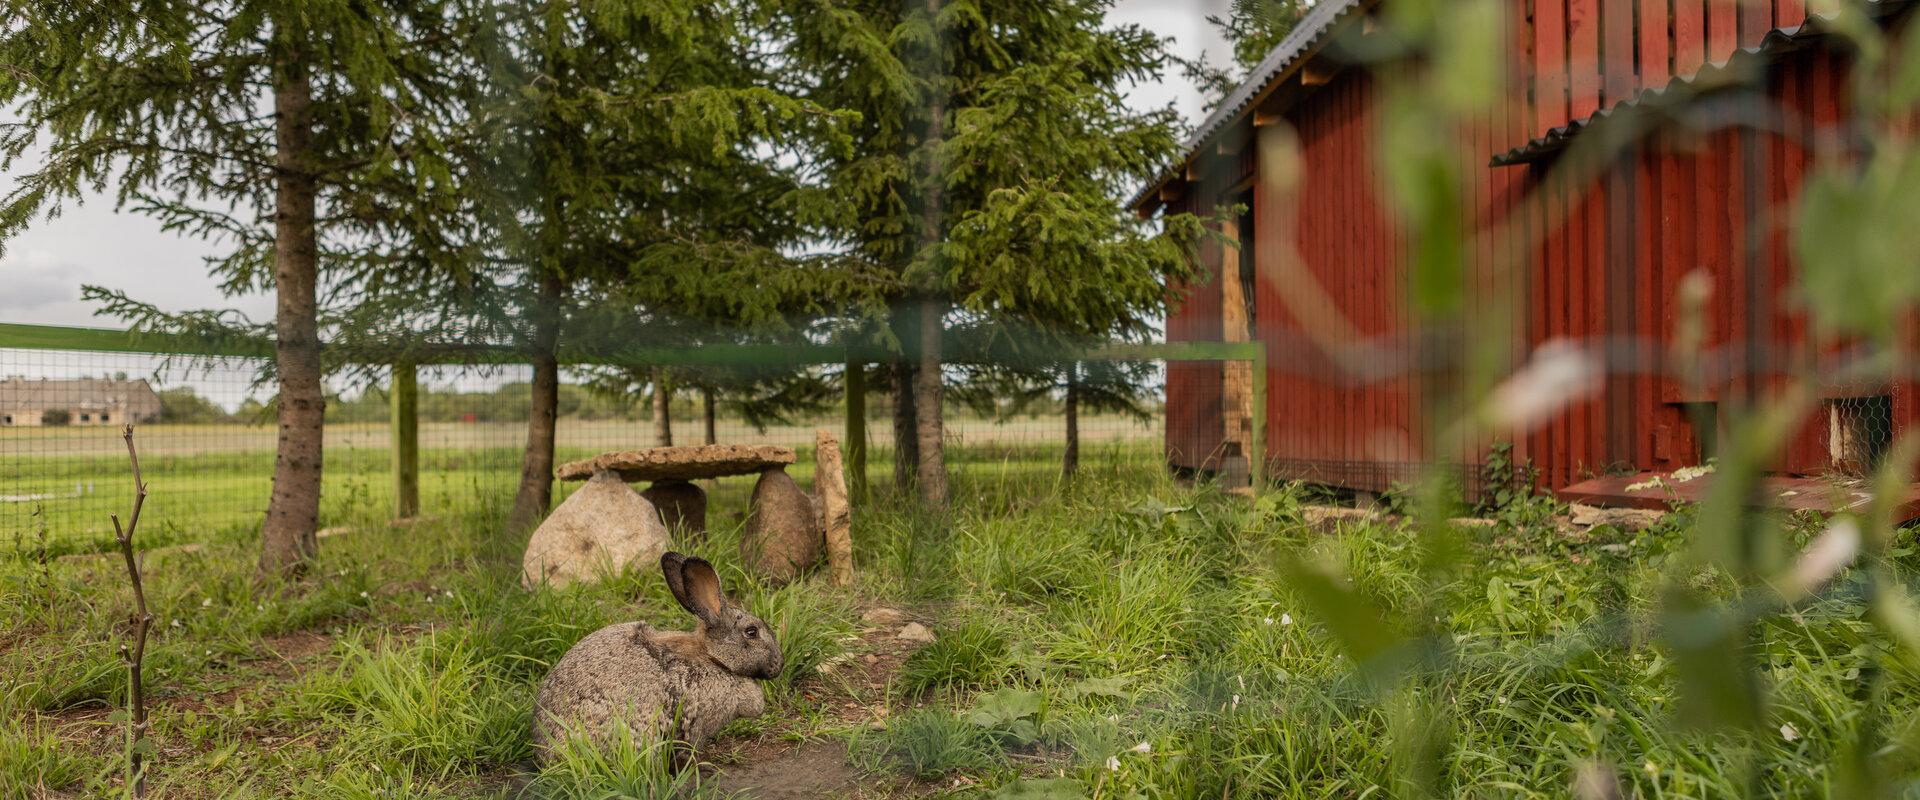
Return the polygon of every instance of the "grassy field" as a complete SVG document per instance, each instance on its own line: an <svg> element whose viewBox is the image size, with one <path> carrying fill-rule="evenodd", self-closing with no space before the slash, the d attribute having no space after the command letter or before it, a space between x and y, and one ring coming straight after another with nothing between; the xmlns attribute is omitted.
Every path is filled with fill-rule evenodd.
<svg viewBox="0 0 1920 800"><path fill-rule="evenodd" d="M56 428L0 428L0 552L37 549L43 540L58 553L101 549L111 537L109 514L123 511L131 498L124 445L116 427L60 427ZM156 492L149 505L150 534L156 543L200 541L257 525L270 494L275 431L272 427L228 425L149 425L137 432L146 476ZM502 424L424 423L420 431L422 507L431 511L479 497L491 503L510 499L519 474L523 426ZM323 524L391 514L391 475L388 427L381 425L345 424L327 426ZM1012 460L1045 472L1045 462L1059 463L1060 419L985 420L962 415L953 422L948 435L957 468L965 469ZM653 434L645 422L563 420L559 427L558 457L563 461L648 444ZM1084 421L1083 448L1088 464L1115 457L1130 459L1159 447L1159 431L1153 424L1100 415ZM720 441L781 444L811 453L815 426L774 426L763 433L733 424L719 428ZM869 462L876 481L890 475L890 448L874 451ZM751 478L723 480L723 491L745 493L751 486ZM795 469L796 477L811 473L809 455ZM838 420L823 420L820 425L838 431ZM681 437L698 436L698 430L682 428ZM874 428L873 439L880 442L885 430Z"/></svg>
<svg viewBox="0 0 1920 800"><path fill-rule="evenodd" d="M1813 797L1920 796L1920 675L1868 621L1872 605L1850 572L1819 597L1767 614L1742 645L1755 662L1756 717L1742 729L1688 728L1678 677L1689 665L1661 642L1657 598L1678 583L1724 599L1729 580L1683 566L1688 517L1677 513L1646 532L1558 530L1536 515L1467 530L1454 566L1436 579L1433 540L1398 522L1307 523L1297 492L1275 492L1256 502L1173 485L1146 459L1065 484L1024 471L962 471L951 517L929 521L884 501L856 518L860 584L837 590L816 579L774 589L740 574L731 524L691 549L715 561L739 600L774 623L789 659L763 717L738 722L702 752L703 768L674 773L648 742L602 755L579 753L543 773L527 772L530 699L544 671L575 640L606 622L639 618L674 628L691 624L648 569L592 587L524 592L514 582L520 542L498 537L495 505L476 496L436 522L397 529L369 520L327 541L310 578L262 585L252 575L253 543L238 536L147 560L159 623L150 655L158 797L210 797L655 797L669 795L1107 797ZM11 558L0 573L0 797L78 797L116 792L122 745L109 713L126 691L114 651L129 600L112 559L82 557L45 563ZM916 651L862 615L882 605L931 624L938 640ZM1887 568L1910 589L1915 566L1908 533ZM1422 649L1367 648L1419 628L1436 632ZM1375 629L1350 624L1365 605L1387 614ZM1350 607L1313 602L1335 587L1355 600ZM1799 544L1809 531L1790 525L1781 535ZM1344 577L1315 584L1322 568Z"/></svg>

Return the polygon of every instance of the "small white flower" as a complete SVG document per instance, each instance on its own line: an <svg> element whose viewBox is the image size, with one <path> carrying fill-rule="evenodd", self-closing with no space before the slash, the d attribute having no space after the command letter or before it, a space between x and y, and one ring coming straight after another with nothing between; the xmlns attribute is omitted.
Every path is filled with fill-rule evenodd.
<svg viewBox="0 0 1920 800"><path fill-rule="evenodd" d="M1117 724L1118 720L1117 714L1115 715L1108 715L1106 718L1108 722Z"/></svg>
<svg viewBox="0 0 1920 800"><path fill-rule="evenodd" d="M171 627L178 628L183 627L183 623L178 619L171 619Z"/></svg>
<svg viewBox="0 0 1920 800"><path fill-rule="evenodd" d="M361 591L358 595L362 598L369 598L370 596L367 591Z"/></svg>
<svg viewBox="0 0 1920 800"><path fill-rule="evenodd" d="M1275 621L1273 617L1263 617L1263 624L1269 626L1273 625Z"/></svg>
<svg viewBox="0 0 1920 800"><path fill-rule="evenodd" d="M454 598L454 593L450 589L443 592L444 596L448 598Z"/></svg>
<svg viewBox="0 0 1920 800"><path fill-rule="evenodd" d="M1780 728L1780 733L1783 739L1788 742L1793 742L1799 739L1800 735L1796 728L1790 723L1784 723Z"/></svg>
<svg viewBox="0 0 1920 800"><path fill-rule="evenodd" d="M1503 695L1501 696L1497 696L1496 699L1497 704L1501 705L1505 705L1508 703L1508 699Z"/></svg>
<svg viewBox="0 0 1920 800"><path fill-rule="evenodd" d="M1649 776L1657 776L1660 768L1650 759L1645 761L1642 768Z"/></svg>
<svg viewBox="0 0 1920 800"><path fill-rule="evenodd" d="M256 611L264 612L264 604L256 604Z"/></svg>
<svg viewBox="0 0 1920 800"><path fill-rule="evenodd" d="M1282 626L1291 626L1293 623L1293 618L1288 613L1283 613L1280 619Z"/></svg>
<svg viewBox="0 0 1920 800"><path fill-rule="evenodd" d="M1118 771L1120 764L1119 759L1115 756L1109 756L1106 762L1107 768L1111 771Z"/></svg>
<svg viewBox="0 0 1920 800"><path fill-rule="evenodd" d="M1236 711L1241 702L1241 696L1237 694L1232 695L1230 707Z"/></svg>
<svg viewBox="0 0 1920 800"><path fill-rule="evenodd" d="M204 608L212 606L213 602L210 598L204 598L200 606Z"/></svg>
<svg viewBox="0 0 1920 800"><path fill-rule="evenodd" d="M1131 752L1143 754L1147 754L1151 752L1152 749L1150 743L1146 741L1142 741L1131 748Z"/></svg>

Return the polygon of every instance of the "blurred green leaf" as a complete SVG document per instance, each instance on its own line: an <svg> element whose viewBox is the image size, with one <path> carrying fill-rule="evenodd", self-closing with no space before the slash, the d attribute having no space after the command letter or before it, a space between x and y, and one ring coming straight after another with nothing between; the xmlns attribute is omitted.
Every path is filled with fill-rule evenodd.
<svg viewBox="0 0 1920 800"><path fill-rule="evenodd" d="M1402 639L1389 623L1386 613L1370 598L1348 585L1330 569L1324 566L1292 560L1283 562L1282 569L1287 582L1304 600L1316 619L1322 623L1348 655L1363 667L1402 644Z"/></svg>
<svg viewBox="0 0 1920 800"><path fill-rule="evenodd" d="M1010 724L1038 713L1041 706L1041 695L1037 692L1010 687L1005 687L985 694L980 697L974 709L965 716L969 722L982 727L996 727Z"/></svg>
<svg viewBox="0 0 1920 800"><path fill-rule="evenodd" d="M1090 696L1103 696L1119 699L1126 698L1125 688L1130 680L1122 675L1103 678L1088 678L1077 683L1067 689L1065 694L1071 699L1078 699Z"/></svg>
<svg viewBox="0 0 1920 800"><path fill-rule="evenodd" d="M999 800L1075 800L1086 796L1086 788L1079 780L1068 778L1048 778L1044 779L1018 779L997 789L991 796Z"/></svg>
<svg viewBox="0 0 1920 800"><path fill-rule="evenodd" d="M1667 592L1660 619L1661 638L1670 653L1680 696L1680 716L1682 723L1705 729L1757 729L1764 717L1763 699L1748 642L1749 624L1727 606L1713 602L1691 590L1676 586Z"/></svg>

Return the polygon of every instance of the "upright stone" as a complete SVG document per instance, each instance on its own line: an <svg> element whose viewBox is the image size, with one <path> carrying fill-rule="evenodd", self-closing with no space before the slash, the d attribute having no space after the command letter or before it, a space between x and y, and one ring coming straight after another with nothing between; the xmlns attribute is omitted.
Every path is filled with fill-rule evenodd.
<svg viewBox="0 0 1920 800"><path fill-rule="evenodd" d="M654 483L639 494L655 506L668 529L675 534L696 541L705 539L707 495L700 487L683 480L665 480Z"/></svg>
<svg viewBox="0 0 1920 800"><path fill-rule="evenodd" d="M774 467L763 471L753 490L748 518L742 536L740 550L743 563L748 569L769 580L781 583L791 581L812 567L820 560L824 543L819 521L812 500L782 468Z"/></svg>
<svg viewBox="0 0 1920 800"><path fill-rule="evenodd" d="M843 468L839 444L827 429L818 429L816 435L815 494L825 538L826 552L833 583L842 586L851 584L854 578L851 533L851 514L847 488L842 477Z"/></svg>
<svg viewBox="0 0 1920 800"><path fill-rule="evenodd" d="M651 566L671 545L668 533L653 505L623 482L617 474L602 471L560 504L534 532L523 558L522 584L530 589L544 583L560 587L578 581L594 581L636 562Z"/></svg>

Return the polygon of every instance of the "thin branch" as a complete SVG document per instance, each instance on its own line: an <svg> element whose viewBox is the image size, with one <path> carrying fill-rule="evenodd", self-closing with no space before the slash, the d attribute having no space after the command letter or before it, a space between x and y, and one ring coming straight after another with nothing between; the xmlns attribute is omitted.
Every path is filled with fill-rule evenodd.
<svg viewBox="0 0 1920 800"><path fill-rule="evenodd" d="M128 746L128 784L133 798L145 797L144 740L149 726L148 722L143 679L143 662L148 630L153 618L148 610L142 579L133 544L133 540L147 493L147 488L142 478L134 438L134 426L129 424L123 427L123 437L127 445L135 487L135 496L127 524L123 527L117 514L111 516L119 546L127 567L134 593L135 609L131 619L134 641L131 651L124 643L119 650L129 672L130 685Z"/></svg>

